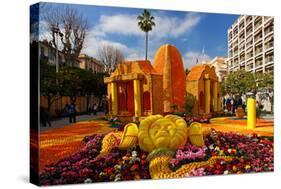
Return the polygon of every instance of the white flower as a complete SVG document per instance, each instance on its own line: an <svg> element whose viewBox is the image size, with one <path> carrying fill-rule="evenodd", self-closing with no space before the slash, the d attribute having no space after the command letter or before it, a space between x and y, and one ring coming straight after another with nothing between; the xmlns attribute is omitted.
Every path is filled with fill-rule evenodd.
<svg viewBox="0 0 281 189"><path fill-rule="evenodd" d="M224 170L224 173L225 175L229 173L227 169L225 172Z"/></svg>
<svg viewBox="0 0 281 189"><path fill-rule="evenodd" d="M89 178L88 178L84 180L84 183L92 183L92 180Z"/></svg>
<svg viewBox="0 0 281 189"><path fill-rule="evenodd" d="M210 150L214 149L214 148L212 143L209 147L209 149L212 149Z"/></svg>

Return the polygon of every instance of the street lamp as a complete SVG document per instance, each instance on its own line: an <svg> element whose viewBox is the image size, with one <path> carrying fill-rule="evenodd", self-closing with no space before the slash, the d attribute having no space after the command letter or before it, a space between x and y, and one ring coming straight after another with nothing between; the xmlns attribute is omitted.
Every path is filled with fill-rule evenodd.
<svg viewBox="0 0 281 189"><path fill-rule="evenodd" d="M60 31L58 24L57 22L57 24L53 24L51 27L52 32L54 37L54 43L56 50L55 62L56 68L56 73L60 72L59 71L58 53L58 36L59 34L61 38L63 35ZM58 80L56 75L56 83L58 86ZM59 110L59 103L57 103L57 110ZM59 91L57 94L58 98L59 96Z"/></svg>
<svg viewBox="0 0 281 189"><path fill-rule="evenodd" d="M56 69L56 73L60 72L59 71L58 55L58 36L59 34L61 38L63 35L60 31L58 24L57 22L57 24L53 24L51 28L52 32L54 36L54 40L56 49L56 56L55 61Z"/></svg>

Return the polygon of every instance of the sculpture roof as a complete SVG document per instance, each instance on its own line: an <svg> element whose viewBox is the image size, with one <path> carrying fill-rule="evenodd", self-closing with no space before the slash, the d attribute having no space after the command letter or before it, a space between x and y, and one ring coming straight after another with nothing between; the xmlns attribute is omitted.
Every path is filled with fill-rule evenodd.
<svg viewBox="0 0 281 189"><path fill-rule="evenodd" d="M117 65L117 67L113 73L112 75L119 75L133 73L153 74L157 74L157 73L152 66L150 62L151 61L145 60L138 60L136 61L125 61Z"/></svg>
<svg viewBox="0 0 281 189"><path fill-rule="evenodd" d="M214 67L207 64L199 64L194 66L193 66L191 70L187 76L187 80L199 80L202 76L204 74L208 74L213 70L214 73L211 73L210 76L214 76L215 78L213 79L217 79L215 73L215 69Z"/></svg>

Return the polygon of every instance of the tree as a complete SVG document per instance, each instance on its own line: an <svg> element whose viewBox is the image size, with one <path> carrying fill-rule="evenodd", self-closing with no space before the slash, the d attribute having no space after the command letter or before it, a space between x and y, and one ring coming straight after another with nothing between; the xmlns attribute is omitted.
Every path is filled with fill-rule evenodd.
<svg viewBox="0 0 281 189"><path fill-rule="evenodd" d="M153 20L154 20L154 17L150 15L150 12L145 9L144 9L143 13L137 17L138 23L139 28L144 32L145 32L146 50L145 56L145 60L147 60L148 43L148 32L151 31L153 26L155 26L155 24Z"/></svg>
<svg viewBox="0 0 281 189"><path fill-rule="evenodd" d="M47 21L52 38L52 44L56 49L58 44L56 41L56 34L53 29L54 27L58 27L60 32L60 41L62 45L62 51L65 55L65 59L68 64L73 67L75 62L76 62L84 44L84 41L88 32L89 27L87 18L83 14L79 13L76 9L71 8L67 8L63 9L53 9L46 15L45 20Z"/></svg>
<svg viewBox="0 0 281 189"><path fill-rule="evenodd" d="M184 108L186 114L188 115L192 115L194 105L195 101L195 98L192 94L188 93L187 93L185 97Z"/></svg>
<svg viewBox="0 0 281 189"><path fill-rule="evenodd" d="M47 97L47 108L49 112L51 108L51 105L56 101L61 97L56 94L61 93L62 88L59 86L61 86L57 81L57 74L55 68L55 66L51 65L49 65L45 62L41 62L40 65L40 91L41 95L43 95Z"/></svg>
<svg viewBox="0 0 281 189"><path fill-rule="evenodd" d="M98 57L102 63L103 63L105 67L105 71L106 73L110 73L114 71L117 65L118 64L123 61L124 61L124 56L122 52L117 48L111 45L105 44L102 45L102 46L98 48Z"/></svg>
<svg viewBox="0 0 281 189"><path fill-rule="evenodd" d="M256 74L256 78L258 90L261 92L262 92L263 95L259 96L263 99L265 99L269 98L270 103L272 104L271 108L271 112L273 112L273 108L274 94L273 96L274 90L274 76L272 72L270 73L260 73Z"/></svg>
<svg viewBox="0 0 281 189"><path fill-rule="evenodd" d="M223 95L227 94L228 93L233 94L237 94L241 95L247 93L247 92L251 92L255 94L257 89L256 87L256 83L255 79L254 74L250 72L246 72L245 70L238 70L238 71L228 74L226 79L222 81L221 86L221 90Z"/></svg>

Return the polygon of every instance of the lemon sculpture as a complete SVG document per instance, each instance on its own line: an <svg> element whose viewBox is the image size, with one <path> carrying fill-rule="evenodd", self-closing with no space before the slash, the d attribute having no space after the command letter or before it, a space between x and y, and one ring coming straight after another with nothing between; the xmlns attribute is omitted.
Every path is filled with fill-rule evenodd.
<svg viewBox="0 0 281 189"><path fill-rule="evenodd" d="M181 146L185 145L187 138L187 126L185 121L181 117L174 115L168 115L164 117L161 115L152 115L142 120L139 126L139 131L138 135L139 145L142 150L149 152L159 148L176 149Z"/></svg>
<svg viewBox="0 0 281 189"><path fill-rule="evenodd" d="M147 158L149 162L149 168L151 179L168 178L175 178L184 177L191 171L197 168L207 165L213 165L216 161L216 159L223 159L226 161L230 161L233 157L223 156L219 156L213 157L206 161L189 163L184 165L175 171L172 171L169 166L169 162L173 157L175 150L186 144L188 138L191 145L204 146L203 136L211 132L210 130L203 130L201 124L196 122L192 123L188 129L185 121L181 117L174 115L168 115L164 117L161 115L153 115L147 117L140 122L139 128L135 123L130 123L125 126L123 133L119 132L112 132L106 135L103 140L100 155L110 152L114 145L119 142L119 148L124 150L138 144L141 149L145 151L150 152Z"/></svg>
<svg viewBox="0 0 281 189"><path fill-rule="evenodd" d="M204 144L203 133L201 124L197 122L193 122L190 126L189 131L189 138L190 142L192 145L201 146L201 147L205 145Z"/></svg>
<svg viewBox="0 0 281 189"><path fill-rule="evenodd" d="M138 141L138 126L134 123L131 123L127 124L124 128L124 129L119 146L120 149L127 149L131 147L132 146L136 145Z"/></svg>

